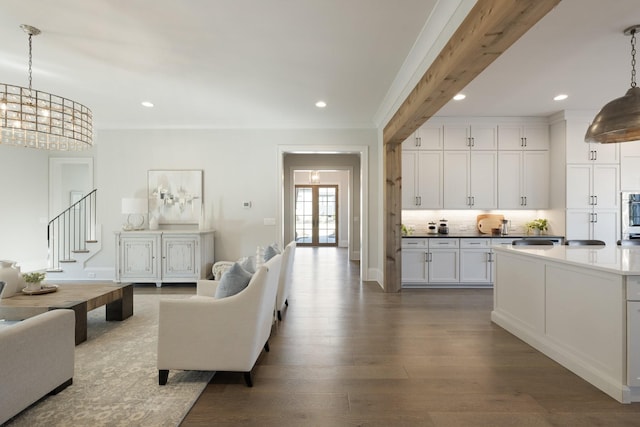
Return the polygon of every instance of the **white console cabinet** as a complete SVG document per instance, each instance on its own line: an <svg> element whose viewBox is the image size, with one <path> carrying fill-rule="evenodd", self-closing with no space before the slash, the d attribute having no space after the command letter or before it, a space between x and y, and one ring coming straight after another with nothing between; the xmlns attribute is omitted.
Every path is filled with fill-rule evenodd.
<svg viewBox="0 0 640 427"><path fill-rule="evenodd" d="M164 283L187 283L207 278L214 260L214 230L206 230L190 231L186 230L160 230L156 231L144 231L116 232L116 246L117 250L116 265L116 282L122 282L155 283L159 287Z"/></svg>

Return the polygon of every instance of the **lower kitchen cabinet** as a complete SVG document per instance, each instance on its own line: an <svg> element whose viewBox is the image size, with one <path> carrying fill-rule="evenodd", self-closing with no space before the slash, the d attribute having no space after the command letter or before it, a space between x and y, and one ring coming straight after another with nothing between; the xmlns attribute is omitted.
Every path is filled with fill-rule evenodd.
<svg viewBox="0 0 640 427"><path fill-rule="evenodd" d="M204 231L161 230L163 231L138 231L116 232L116 246L118 253L116 259L116 282L156 283L159 288L164 283L188 283L207 278L214 260L214 230Z"/></svg>
<svg viewBox="0 0 640 427"><path fill-rule="evenodd" d="M403 239L402 246L402 286L407 288L414 287L423 287L427 285L452 284L459 282L459 258L458 239L442 238L432 238L430 239Z"/></svg>
<svg viewBox="0 0 640 427"><path fill-rule="evenodd" d="M461 238L457 237L407 238L402 238L402 288L423 288L492 287L495 275L494 255L492 245L511 245L514 240L523 238L523 236L505 236L493 238L487 237ZM537 237L527 236L528 239L552 239L562 245L563 239L557 236L543 236Z"/></svg>
<svg viewBox="0 0 640 427"><path fill-rule="evenodd" d="M460 239L460 283L465 284L492 284L492 260L493 253L491 249L491 239L478 238L468 239Z"/></svg>

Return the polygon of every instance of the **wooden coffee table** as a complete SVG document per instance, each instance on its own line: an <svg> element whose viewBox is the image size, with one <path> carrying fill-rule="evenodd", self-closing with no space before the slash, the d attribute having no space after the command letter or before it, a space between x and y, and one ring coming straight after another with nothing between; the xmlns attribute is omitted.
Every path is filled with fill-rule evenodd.
<svg viewBox="0 0 640 427"><path fill-rule="evenodd" d="M71 284L58 284L57 292L35 295L28 295L19 293L9 298L0 300L0 318L10 320L22 320L53 309L72 309L76 312L75 321L75 337L76 345L87 340L87 313L96 308L106 305L106 321L116 320L121 321L133 315L133 284L91 283L73 283Z"/></svg>

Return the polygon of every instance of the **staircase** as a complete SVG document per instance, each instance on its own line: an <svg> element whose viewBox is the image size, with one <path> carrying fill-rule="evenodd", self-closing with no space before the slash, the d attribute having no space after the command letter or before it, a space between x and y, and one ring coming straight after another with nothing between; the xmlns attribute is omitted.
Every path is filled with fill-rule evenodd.
<svg viewBox="0 0 640 427"><path fill-rule="evenodd" d="M96 201L97 189L94 190L72 205L49 222L47 229L48 252L47 271L49 277L57 279L84 279L88 277L83 273L85 262L101 250L101 244L98 237L99 231L96 221Z"/></svg>

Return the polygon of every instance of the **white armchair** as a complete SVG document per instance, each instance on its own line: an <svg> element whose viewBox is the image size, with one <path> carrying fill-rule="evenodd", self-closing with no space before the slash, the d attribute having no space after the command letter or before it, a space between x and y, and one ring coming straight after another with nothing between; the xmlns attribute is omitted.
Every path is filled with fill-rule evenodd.
<svg viewBox="0 0 640 427"><path fill-rule="evenodd" d="M237 294L221 299L213 298L219 282L208 280L200 280L197 284L197 295L187 299L169 299L160 301L159 312L157 365L159 372L159 385L167 384L169 369L243 372L247 386L253 386L251 372L263 348L269 352L268 339L270 335L282 256L276 255L263 265L252 277L247 287Z"/></svg>
<svg viewBox="0 0 640 427"><path fill-rule="evenodd" d="M282 264L280 272L278 287L278 292L276 300L277 319L282 321L282 311L284 310L284 306L288 306L288 300L292 279L292 272L296 246L296 242L292 240L285 248L282 255Z"/></svg>

